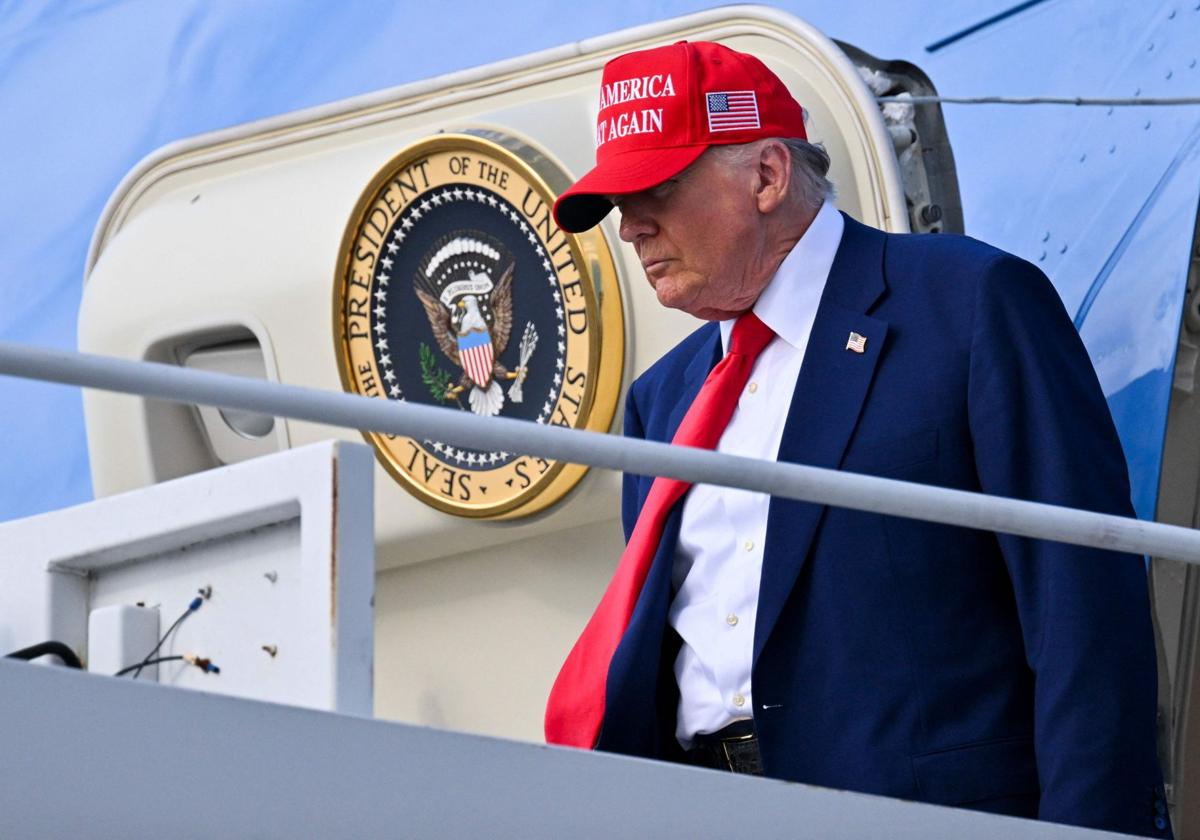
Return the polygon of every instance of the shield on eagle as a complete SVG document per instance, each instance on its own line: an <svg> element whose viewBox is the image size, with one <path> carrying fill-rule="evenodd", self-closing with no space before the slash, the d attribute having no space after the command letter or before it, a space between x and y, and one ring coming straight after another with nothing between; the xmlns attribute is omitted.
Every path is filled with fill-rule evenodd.
<svg viewBox="0 0 1200 840"><path fill-rule="evenodd" d="M474 384L480 388L486 389L491 381L494 361L493 345L490 332L486 329L473 329L456 337L463 368Z"/></svg>

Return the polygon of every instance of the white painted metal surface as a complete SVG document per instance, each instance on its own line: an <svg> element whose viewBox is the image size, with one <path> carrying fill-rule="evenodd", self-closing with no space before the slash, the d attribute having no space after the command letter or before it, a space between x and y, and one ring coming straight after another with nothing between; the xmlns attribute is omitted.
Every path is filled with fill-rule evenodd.
<svg viewBox="0 0 1200 840"><path fill-rule="evenodd" d="M175 662L159 666L158 680L182 687L365 715L372 714L373 608L374 577L370 450L360 444L328 442L203 473L36 517L0 524L0 649L5 652L46 640L62 641L86 658L88 618L93 610L140 603L158 607L163 632L204 588L207 596L162 649L164 655L196 652L221 666L218 676Z"/></svg>
<svg viewBox="0 0 1200 840"><path fill-rule="evenodd" d="M1098 840L1119 835L630 758L479 737L115 680L63 669L0 661L0 739L12 770L0 787L0 835L10 840L56 837L118 838L311 837L544 838L658 838L747 837L810 840L947 840L1021 837L1025 840Z"/></svg>
<svg viewBox="0 0 1200 840"><path fill-rule="evenodd" d="M166 628L160 626L160 612L158 606L141 606L136 602L91 607L88 615L86 656L81 658L89 672L113 676L127 667L144 662ZM149 681L157 681L159 665L146 665L139 676Z"/></svg>

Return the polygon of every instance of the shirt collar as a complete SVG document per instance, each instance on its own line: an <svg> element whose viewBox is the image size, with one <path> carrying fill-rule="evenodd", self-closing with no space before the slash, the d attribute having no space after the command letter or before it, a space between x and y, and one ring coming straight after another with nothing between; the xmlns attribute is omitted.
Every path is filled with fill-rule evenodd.
<svg viewBox="0 0 1200 840"><path fill-rule="evenodd" d="M805 349L821 297L845 227L844 219L831 202L826 200L808 228L783 261L753 307L754 313L781 338L800 351ZM731 332L736 319L727 319L719 323L723 349L727 349Z"/></svg>

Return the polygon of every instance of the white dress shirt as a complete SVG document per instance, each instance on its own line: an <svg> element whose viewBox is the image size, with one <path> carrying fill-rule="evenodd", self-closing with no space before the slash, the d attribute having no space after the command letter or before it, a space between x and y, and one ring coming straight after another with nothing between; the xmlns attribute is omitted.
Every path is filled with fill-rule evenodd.
<svg viewBox="0 0 1200 840"><path fill-rule="evenodd" d="M668 619L684 641L674 668L680 691L676 736L683 747L690 748L694 734L716 732L737 719L752 718L751 661L769 501L767 494L701 484L693 486L685 498L673 574L674 597ZM775 460L816 312L844 227L844 219L827 200L756 302L752 311L777 334L756 361L731 420L716 447L720 453ZM720 322L722 346L728 348L733 319Z"/></svg>

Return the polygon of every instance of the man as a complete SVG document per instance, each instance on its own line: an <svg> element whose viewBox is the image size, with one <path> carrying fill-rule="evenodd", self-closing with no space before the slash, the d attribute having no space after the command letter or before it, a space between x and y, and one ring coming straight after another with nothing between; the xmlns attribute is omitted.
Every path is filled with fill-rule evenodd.
<svg viewBox="0 0 1200 840"><path fill-rule="evenodd" d="M547 712L547 740L936 803L1157 836L1170 833L1155 750L1155 662L1143 561L1137 557L792 501L747 492L630 475L625 480L624 519L629 543L613 583L558 678ZM1080 340L1048 280L1030 264L966 237L887 235L842 216L830 204L826 154L805 141L802 109L761 61L715 44L683 43L617 57L604 70L596 167L559 199L555 217L566 230L585 230L617 206L621 238L633 245L660 302L708 321L641 376L627 394L626 435L1131 516L1126 465L1101 391Z"/></svg>

